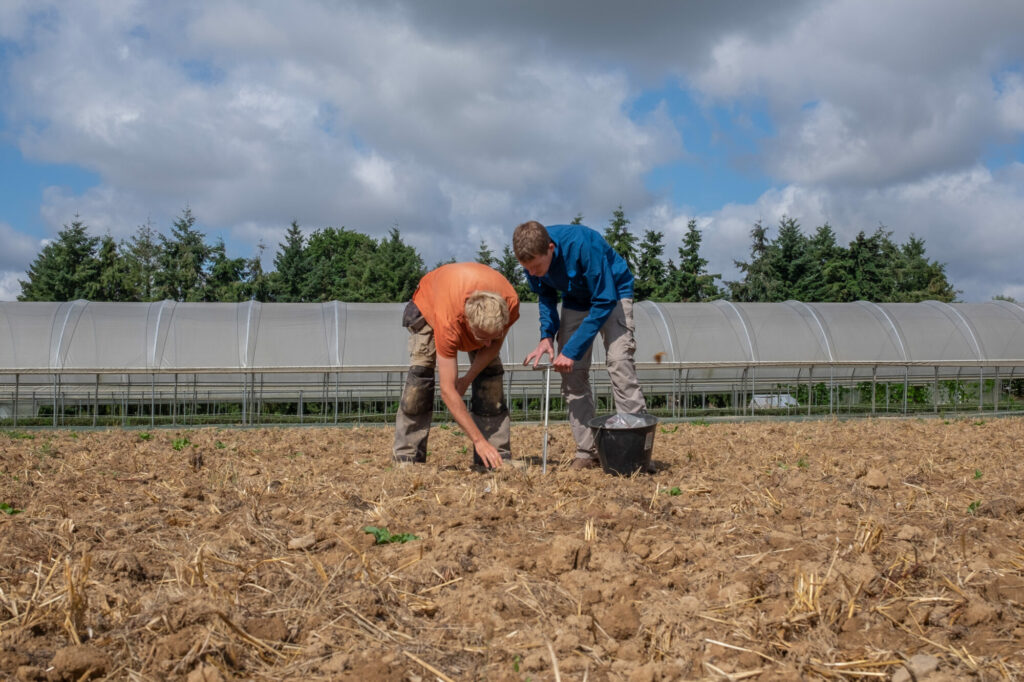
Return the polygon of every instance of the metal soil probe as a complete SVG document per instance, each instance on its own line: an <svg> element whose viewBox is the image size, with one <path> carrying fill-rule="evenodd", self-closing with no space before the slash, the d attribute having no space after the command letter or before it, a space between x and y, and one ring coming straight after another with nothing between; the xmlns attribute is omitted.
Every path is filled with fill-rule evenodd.
<svg viewBox="0 0 1024 682"><path fill-rule="evenodd" d="M543 363L534 366L533 370L539 370L543 369L545 372L545 393L543 413L544 429L542 455L542 473L546 473L546 469L548 452L548 432L549 414L550 392L550 384L552 363Z"/></svg>

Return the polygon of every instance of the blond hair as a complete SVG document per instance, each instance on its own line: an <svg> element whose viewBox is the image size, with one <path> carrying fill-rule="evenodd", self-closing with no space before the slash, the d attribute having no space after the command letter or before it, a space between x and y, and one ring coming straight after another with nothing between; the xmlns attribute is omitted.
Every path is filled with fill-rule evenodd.
<svg viewBox="0 0 1024 682"><path fill-rule="evenodd" d="M465 314L467 323L471 330L478 331L488 335L494 335L505 331L509 323L509 309L507 301L495 292L478 290L473 292L467 297L465 305Z"/></svg>
<svg viewBox="0 0 1024 682"><path fill-rule="evenodd" d="M540 223L536 221L528 221L516 227L513 236L513 250L516 257L521 263L546 254L551 240L546 228Z"/></svg>

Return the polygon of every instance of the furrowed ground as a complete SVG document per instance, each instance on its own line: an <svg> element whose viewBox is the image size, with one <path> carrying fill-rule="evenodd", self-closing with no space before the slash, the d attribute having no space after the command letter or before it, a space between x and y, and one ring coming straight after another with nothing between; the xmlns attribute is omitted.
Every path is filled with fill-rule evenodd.
<svg viewBox="0 0 1024 682"><path fill-rule="evenodd" d="M450 425L434 426L429 464L391 469L389 428L307 428L0 432L0 678L27 680L201 680L258 679L459 680L896 679L901 680L1024 679L1023 419L960 419L660 424L655 439L656 474L625 479L566 467L573 450L567 425L552 426L549 471L540 471L541 427L513 426L513 448L529 466L490 474L470 471L466 439Z"/></svg>

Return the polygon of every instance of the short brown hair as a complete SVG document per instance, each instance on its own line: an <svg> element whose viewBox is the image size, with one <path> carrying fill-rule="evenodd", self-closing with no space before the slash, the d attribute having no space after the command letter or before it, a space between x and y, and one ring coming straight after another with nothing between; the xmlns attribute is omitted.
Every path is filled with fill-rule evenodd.
<svg viewBox="0 0 1024 682"><path fill-rule="evenodd" d="M471 293L466 299L465 308L466 321L471 330L476 330L488 335L493 335L504 331L508 327L510 314L507 301L497 293L489 291L478 290Z"/></svg>
<svg viewBox="0 0 1024 682"><path fill-rule="evenodd" d="M545 227L537 221L528 221L516 227L513 236L513 250L518 261L524 262L545 254L551 241L550 237Z"/></svg>

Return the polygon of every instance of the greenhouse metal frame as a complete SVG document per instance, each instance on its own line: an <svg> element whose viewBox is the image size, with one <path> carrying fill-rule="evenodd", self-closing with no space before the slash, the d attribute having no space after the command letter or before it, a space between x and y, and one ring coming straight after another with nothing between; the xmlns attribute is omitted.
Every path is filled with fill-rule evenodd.
<svg viewBox="0 0 1024 682"><path fill-rule="evenodd" d="M407 369L407 333L400 325L403 303L184 303L180 302L126 303L74 301L46 303L0 302L0 426L24 426L332 424L392 423ZM1007 300L984 303L808 303L793 301L774 303L658 303L644 300L634 305L637 368L651 411L665 419L763 415L850 415L1017 411L1019 403L1006 389L1024 381L1024 308ZM515 419L537 420L544 397L544 375L520 364L539 339L537 304L525 304L503 347L507 400ZM600 338L595 342L591 374L599 411L614 411ZM565 416L557 389L552 389L552 417ZM438 419L447 418L442 402L435 401Z"/></svg>

